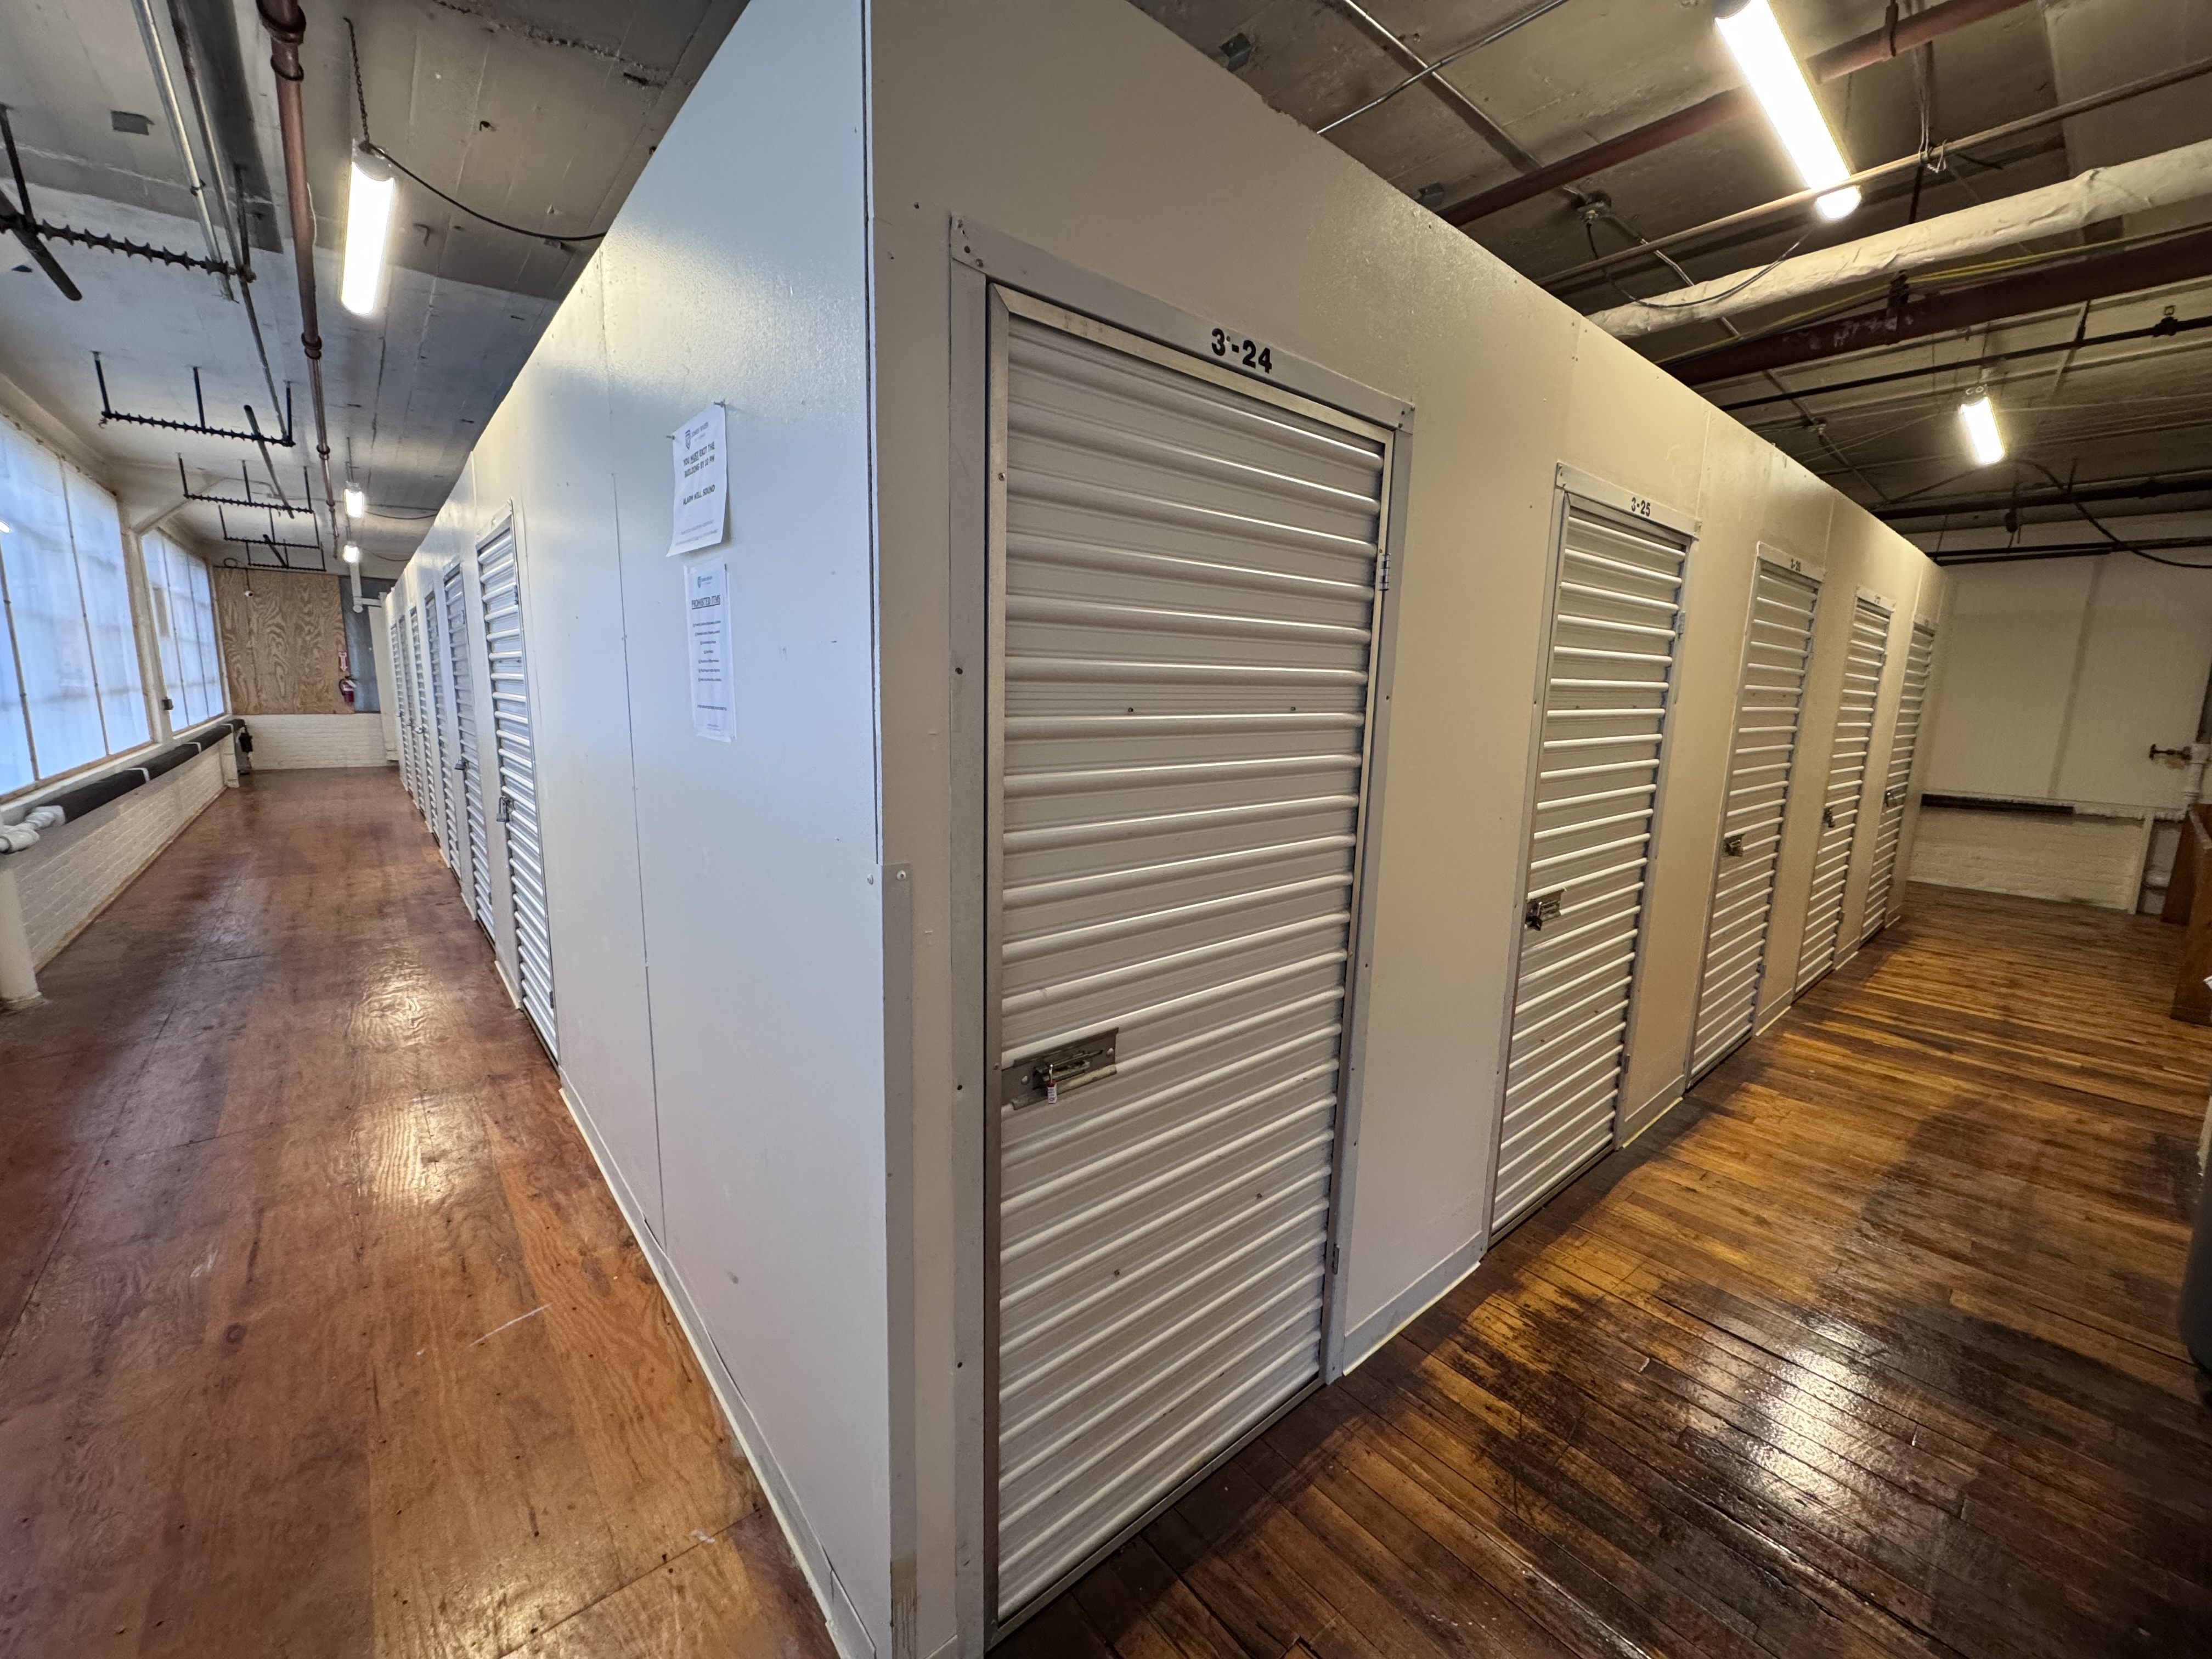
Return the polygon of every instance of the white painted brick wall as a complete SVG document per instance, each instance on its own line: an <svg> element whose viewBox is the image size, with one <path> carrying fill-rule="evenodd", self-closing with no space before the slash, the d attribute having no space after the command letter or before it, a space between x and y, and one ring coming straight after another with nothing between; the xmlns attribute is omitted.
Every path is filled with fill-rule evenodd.
<svg viewBox="0 0 2212 1659"><path fill-rule="evenodd" d="M258 769L381 767L387 763L382 721L374 714L254 714L245 717L253 738L252 766Z"/></svg>
<svg viewBox="0 0 2212 1659"><path fill-rule="evenodd" d="M2135 908L2136 870L2144 840L2141 820L2114 817L2005 813L1952 809L1923 809L1912 854L1911 879L1934 884L2084 903L2124 911Z"/></svg>
<svg viewBox="0 0 2212 1659"><path fill-rule="evenodd" d="M21 853L6 854L16 873L33 961L41 965L52 957L222 792L220 748L208 750L176 769L75 821L42 833L39 842Z"/></svg>

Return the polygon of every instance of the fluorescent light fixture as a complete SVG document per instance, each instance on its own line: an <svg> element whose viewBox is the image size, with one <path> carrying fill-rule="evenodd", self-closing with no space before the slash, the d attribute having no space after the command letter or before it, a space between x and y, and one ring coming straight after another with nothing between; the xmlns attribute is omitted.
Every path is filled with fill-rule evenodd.
<svg viewBox="0 0 2212 1659"><path fill-rule="evenodd" d="M343 545L342 555L343 561L349 564L360 562L361 550L357 544L349 542Z"/></svg>
<svg viewBox="0 0 2212 1659"><path fill-rule="evenodd" d="M1970 446L1977 465L1990 465L2005 458L2005 446L1995 418L1994 410L1986 392L1978 388L1960 407L1960 417L1967 434Z"/></svg>
<svg viewBox="0 0 2212 1659"><path fill-rule="evenodd" d="M349 481L344 485L343 496L345 513L349 518L357 520L364 516L366 509L365 493L359 485Z"/></svg>
<svg viewBox="0 0 2212 1659"><path fill-rule="evenodd" d="M395 185L390 169L380 160L356 148L354 153L349 191L347 227L339 299L347 310L362 317L374 314L380 301Z"/></svg>
<svg viewBox="0 0 2212 1659"><path fill-rule="evenodd" d="M1808 189L1821 189L1848 179L1850 170L1828 129L1798 61L1783 35L1766 0L1716 0L1715 16L1717 28ZM1835 220L1847 216L1860 204L1861 191L1854 185L1819 196L1814 205L1823 218Z"/></svg>

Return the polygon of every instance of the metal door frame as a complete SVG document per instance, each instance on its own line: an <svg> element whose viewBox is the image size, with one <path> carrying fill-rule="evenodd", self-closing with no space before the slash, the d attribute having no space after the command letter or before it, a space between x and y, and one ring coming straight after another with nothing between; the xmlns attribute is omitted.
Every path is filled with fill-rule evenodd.
<svg viewBox="0 0 2212 1659"><path fill-rule="evenodd" d="M1932 681L1936 625L1915 615L1908 623L1905 653L1899 671L1899 704L1893 714L1890 757L1884 770L1881 817L1888 812L1888 777L1896 763L1897 723L1901 720L1906 681L1911 671L1911 658L1916 635L1925 629L1928 638L1928 670L1921 687L1922 707L1916 717L1911 761L1907 767L1898 805L1899 828L1882 911L1870 921L1866 914L1871 890L1863 898L1859 943L1863 947L1902 914L1899 900L1903 884L1898 875L1904 849L1904 819L1911 799L1912 779L1919 766L1918 737L1926 715L1927 688ZM1881 825L1878 817L1876 830L1877 856ZM1869 876L1869 888L1873 878L1870 864Z"/></svg>
<svg viewBox="0 0 2212 1659"><path fill-rule="evenodd" d="M476 908L474 883L477 848L470 835L468 805L472 786L460 725L460 681L455 672L455 647L447 585L449 581L459 583L463 631L459 649L464 670L470 666L466 580L458 558L440 573L434 582L445 651L446 696L451 711L455 753L449 769L459 781L455 790L454 839L462 855L456 860L449 848L449 861L461 891L465 911L474 919Z"/></svg>
<svg viewBox="0 0 2212 1659"><path fill-rule="evenodd" d="M1365 1025L1364 971L1372 965L1372 852L1377 842L1398 607L1390 602L1401 556L1413 422L1413 406L1271 346L1272 373L1248 373L1209 351L1215 324L957 217L949 222L951 307L951 658L947 689L951 708L953 1115L956 1359L956 1560L974 1563L957 1575L955 1620L990 1644L1006 1637L1340 1370L1344 1320L1340 1248L1349 1226ZM1009 1620L996 1616L998 1121L999 780L1003 771L1002 679L1006 447L1002 401L1011 317L1016 313L1240 393L1376 439L1386 450L1349 931L1320 1360L1317 1377L1126 1523ZM963 446L960 433L981 434L982 446Z"/></svg>
<svg viewBox="0 0 2212 1659"><path fill-rule="evenodd" d="M470 558L475 564L478 604L474 626L480 635L487 630L482 597L481 561L483 550L506 533L514 542L517 610L523 637L523 676L530 716L534 789L537 793L538 857L545 890L548 967L550 971L553 941L547 829L541 778L538 772L539 698L536 656L530 647L531 629L525 562L524 519L519 504L512 496L490 520L489 528L470 544ZM517 1009L523 1009L519 924L514 918L514 878L506 826L494 812L487 814L487 843L497 823L500 871L506 896L506 934L494 933L495 960ZM558 1073L561 1066L553 1042L548 1042L533 1019L526 1019ZM485 641L487 678L489 674L489 640ZM555 1018L557 1041L557 1006Z"/></svg>
<svg viewBox="0 0 2212 1659"><path fill-rule="evenodd" d="M1552 521L1543 586L1543 616L1533 683L1510 944L1492 1098L1494 1118L1478 1237L1486 1253L1492 1243L1504 1126L1515 1001L1525 929L1521 921L1528 897L1528 871L1558 609L1559 574L1570 507L1578 503L1602 520L1620 520L1632 528L1655 526L1683 542L1677 628L1662 703L1658 762L1654 775L1651 837L1646 854L1645 891L1638 905L1635 951L1632 961L1620 1075L1626 1079L1649 934L1648 921L1656 872L1659 838L1674 748L1672 740L1687 630L1690 562L1701 532L1700 518L1559 462L1555 468ZM1616 1097L1613 1146L1618 1148L1621 1102Z"/></svg>
<svg viewBox="0 0 2212 1659"><path fill-rule="evenodd" d="M1850 678L1852 641L1856 632L1856 606L1862 600L1881 609L1884 614L1883 658L1877 672L1874 702L1869 714L1868 753L1863 766L1843 884L1837 899L1837 937L1832 957L1828 966L1812 980L1798 983L1798 973L1802 970L1805 934L1801 931L1798 963L1793 966L1791 1002L1796 1000L1844 966L1857 952L1862 940L1845 938L1850 890L1859 864L1858 847L1865 819L1866 785L1872 770L1874 734L1890 654L1887 631L1894 625L1899 603L1874 588L1861 585L1855 588L1850 623L1844 635L1843 680L1839 684L1837 718L1839 727L1844 684ZM1822 785L1823 803L1834 776L1834 736L1831 734L1828 775ZM1818 871L1820 838L1815 836L1813 866ZM1811 901L1808 889L1807 921L1811 921Z"/></svg>
<svg viewBox="0 0 2212 1659"><path fill-rule="evenodd" d="M1814 611L1807 633L1805 659L1798 694L1797 717L1777 830L1776 869L1771 878L1767 925L1771 932L1775 897L1778 897L1782 842L1788 825L1789 809L1799 781L1798 749L1804 734L1804 719L1822 597L1826 588L1826 568L1789 556L1763 541L1757 547L1735 682L1737 696L1731 714L1729 746L1723 774L1721 812L1716 830L1714 857L1698 932L1702 946L1692 1000L1683 1075L1684 1093L1694 1087L1700 1075L1695 1069L1698 1029L1710 949L1710 933L1727 832L1729 780L1733 774L1742 697L1755 622L1759 567L1768 566L1809 580L1814 584ZM1762 941L1759 973L1753 982L1751 1026L1705 1069L1709 1073L1757 1032L1759 1003L1767 974L1767 945Z"/></svg>

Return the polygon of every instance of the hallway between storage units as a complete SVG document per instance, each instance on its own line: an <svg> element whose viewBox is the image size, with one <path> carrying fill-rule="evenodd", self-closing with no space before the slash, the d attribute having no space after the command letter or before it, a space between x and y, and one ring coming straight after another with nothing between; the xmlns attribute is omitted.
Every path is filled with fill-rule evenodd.
<svg viewBox="0 0 2212 1659"><path fill-rule="evenodd" d="M1313 1395L1013 1637L1006 1659L1277 1659L1432 1656L1928 1656L2060 1659L2212 1653L2212 1425L2174 1328L2212 1034L2166 1017L2182 930L2086 908L1915 886L1901 921L1705 1079L1685 1107L1567 1189L1492 1251L1476 1273L1340 1384Z"/></svg>
<svg viewBox="0 0 2212 1659"><path fill-rule="evenodd" d="M2212 1034L2164 1018L2178 931L2081 908L1915 888L1905 920L1700 1085L1691 1105L1534 1215L1467 1282L1342 1383L1315 1396L1009 1640L1008 1656L1883 1655L2178 1655L2212 1642L2212 1435L2171 1327ZM47 1006L0 1022L0 1654L825 1655L813 1601L559 1097L551 1073L405 796L385 772L266 774L223 798L46 972Z"/></svg>
<svg viewBox="0 0 2212 1659"><path fill-rule="evenodd" d="M489 949L392 773L356 770L264 773L222 796L41 975L47 1003L0 1024L0 1656L41 1659L113 1653L219 1656L828 1655L813 1598L563 1103L541 1048L495 976Z"/></svg>

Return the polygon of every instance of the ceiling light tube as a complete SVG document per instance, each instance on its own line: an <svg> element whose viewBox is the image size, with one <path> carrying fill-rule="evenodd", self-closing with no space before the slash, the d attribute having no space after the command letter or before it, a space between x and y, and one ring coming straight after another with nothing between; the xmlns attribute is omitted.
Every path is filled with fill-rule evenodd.
<svg viewBox="0 0 2212 1659"><path fill-rule="evenodd" d="M1978 387L1960 406L1960 416L1968 437L1970 447L1978 465L1990 465L2004 458L2006 451L1989 396L1985 391Z"/></svg>
<svg viewBox="0 0 2212 1659"><path fill-rule="evenodd" d="M380 302L395 188L392 170L380 159L358 148L354 151L349 191L347 226L340 293L341 301L347 310L359 316L374 315Z"/></svg>
<svg viewBox="0 0 2212 1659"><path fill-rule="evenodd" d="M1798 60L1785 40L1766 0L1714 0L1716 25L1808 190L1842 182L1851 172L1826 125ZM1824 219L1838 220L1854 210L1862 198L1857 186L1848 186L1819 197L1814 205Z"/></svg>
<svg viewBox="0 0 2212 1659"><path fill-rule="evenodd" d="M349 480L344 486L343 497L345 513L349 519L358 520L366 515L365 491L356 483Z"/></svg>
<svg viewBox="0 0 2212 1659"><path fill-rule="evenodd" d="M343 545L342 555L343 561L349 564L357 564L361 558L361 550L357 544L349 542Z"/></svg>

